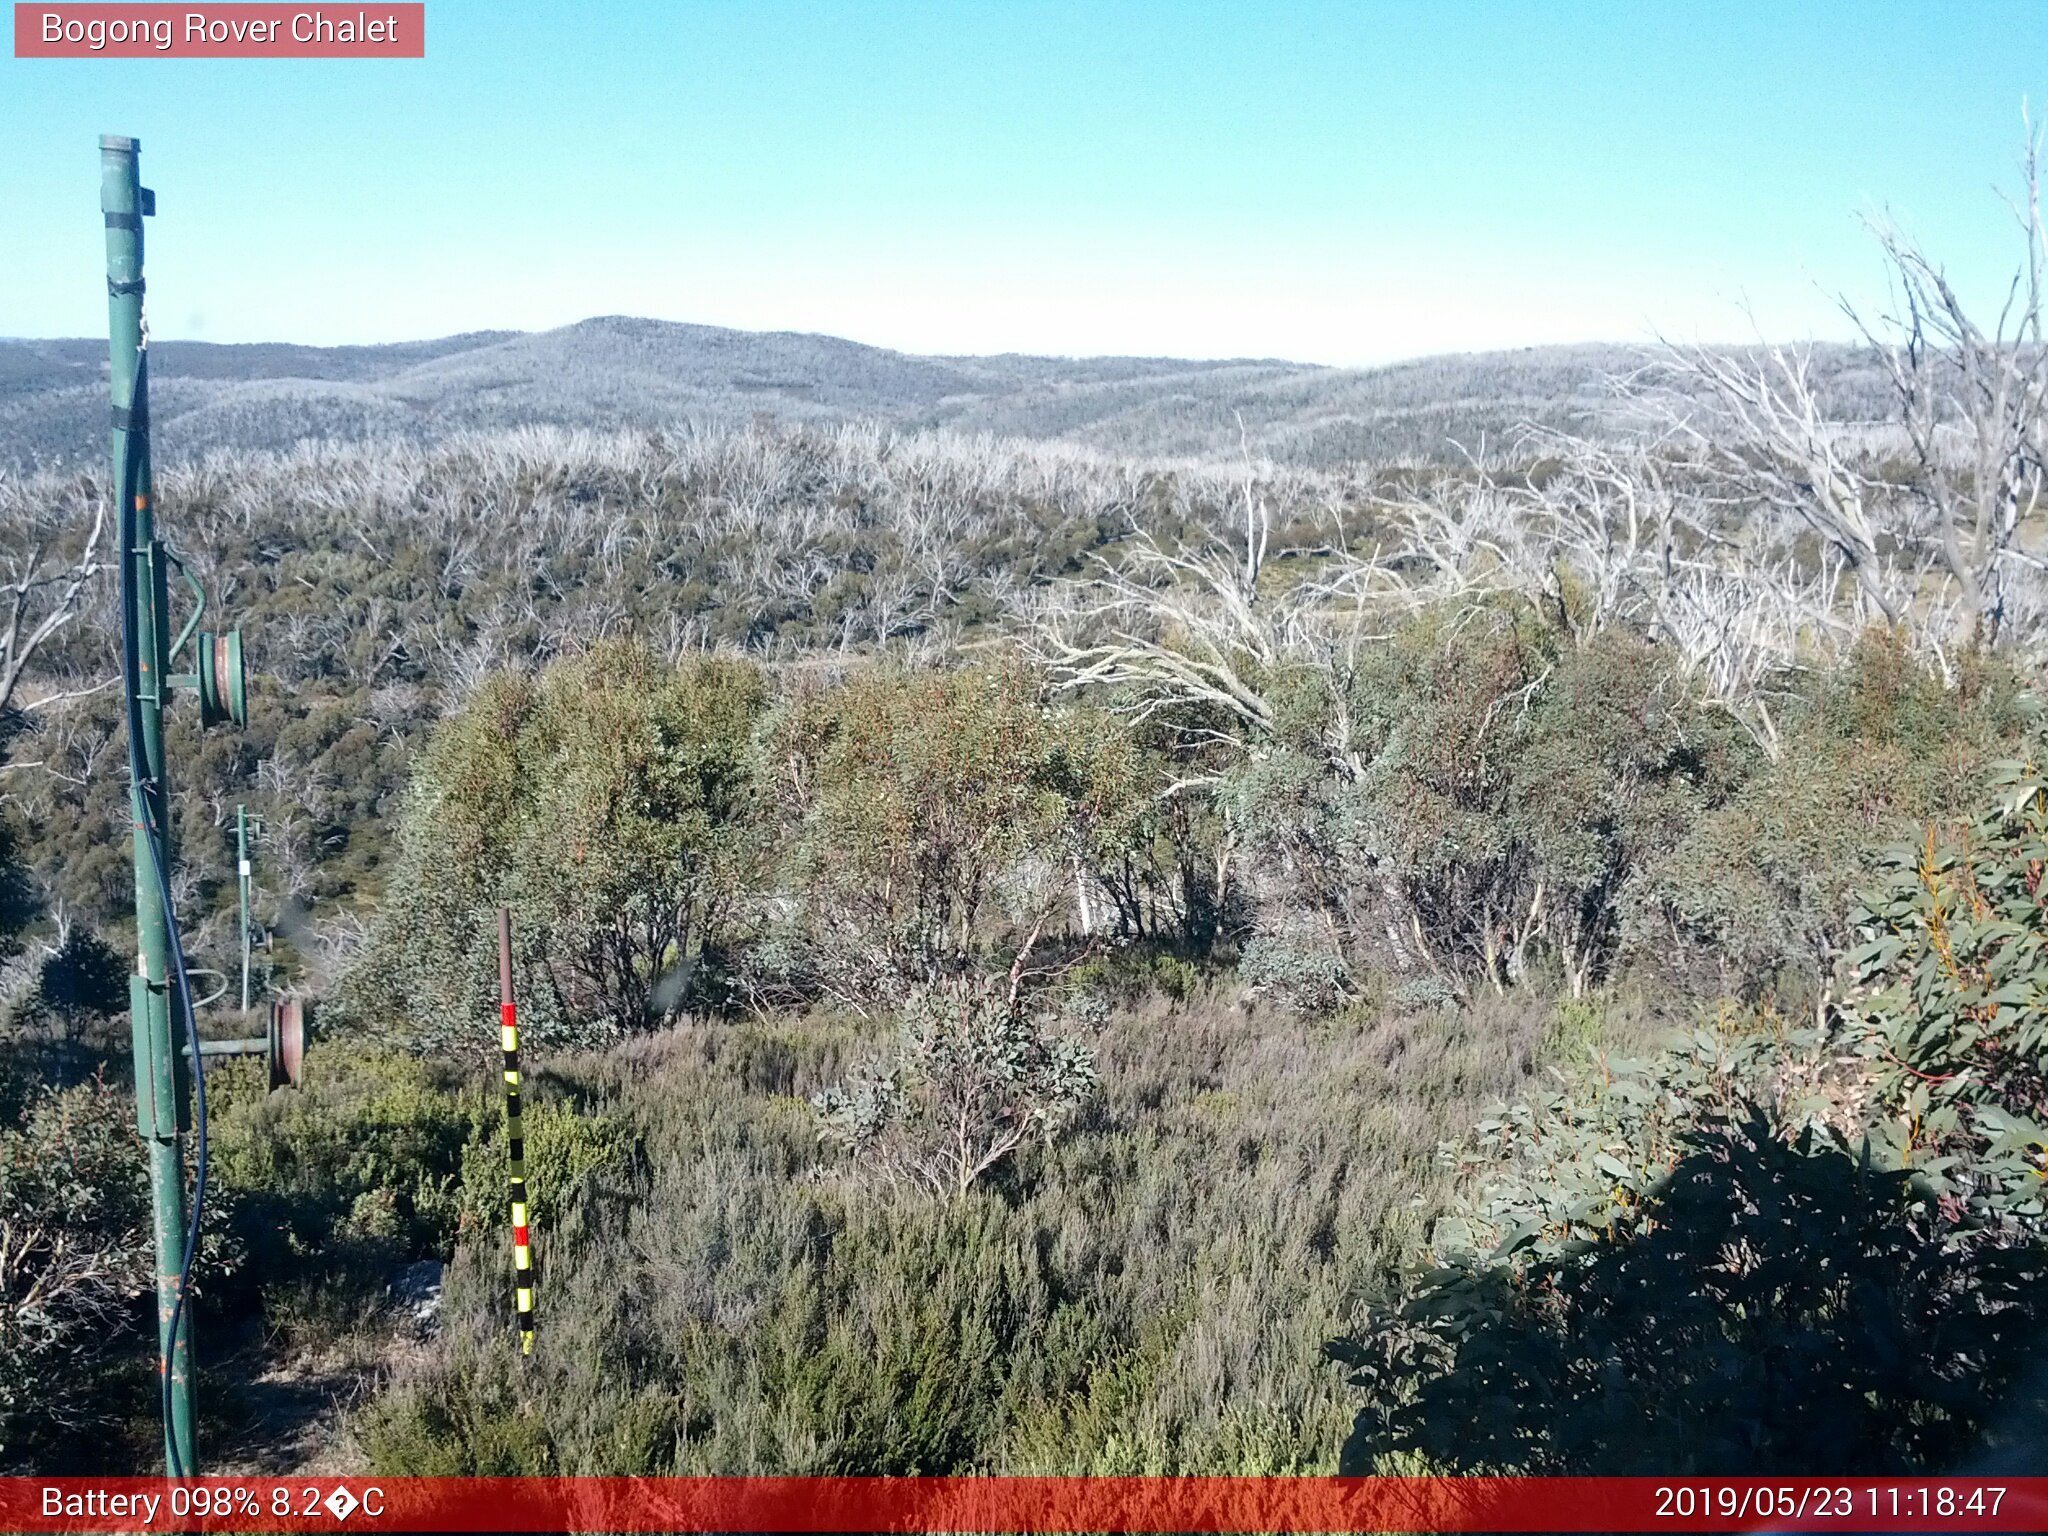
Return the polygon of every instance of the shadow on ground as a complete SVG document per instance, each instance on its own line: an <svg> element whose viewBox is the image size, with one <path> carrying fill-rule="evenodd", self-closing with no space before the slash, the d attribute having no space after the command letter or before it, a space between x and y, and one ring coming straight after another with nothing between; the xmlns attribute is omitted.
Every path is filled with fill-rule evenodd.
<svg viewBox="0 0 2048 1536"><path fill-rule="evenodd" d="M1593 1475L1850 1475L1974 1469L2048 1474L2048 1372L2032 1367L2048 1314L2048 1249L2006 1235L1930 1232L1906 1175L1880 1173L1811 1136L1792 1144L1773 1138L1760 1112L1702 1127L1656 1196L1656 1224L1633 1235L1515 1261L1482 1262L1439 1276L1398 1313L1327 1347L1374 1396L1343 1448L1342 1471L1362 1475L1407 1452L1450 1471Z"/></svg>

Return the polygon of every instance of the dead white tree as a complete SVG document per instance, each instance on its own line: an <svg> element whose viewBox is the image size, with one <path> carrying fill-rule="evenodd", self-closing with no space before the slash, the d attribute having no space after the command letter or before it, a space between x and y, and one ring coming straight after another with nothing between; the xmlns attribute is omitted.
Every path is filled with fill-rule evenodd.
<svg viewBox="0 0 2048 1536"><path fill-rule="evenodd" d="M2048 275L2048 245L2040 205L2040 137L2028 127L2020 197L2010 202L2025 242L2023 257L2002 305L1987 326L1973 318L1941 265L1887 219L1871 223L1891 275L1892 303L1873 320L1845 299L1842 306L1884 367L1896 410L1888 429L1903 433L1909 460L1903 485L1863 426L1829 414L1809 350L1763 345L1740 352L1668 345L1667 376L1713 407L1708 417L1674 410L1737 497L1784 513L1822 540L1855 583L1856 618L1896 624L1943 665L1959 646L2041 643L2048 608L2041 578L2048 556L2039 528L2048 505L2048 348L2043 335L2043 284Z"/></svg>
<svg viewBox="0 0 2048 1536"><path fill-rule="evenodd" d="M1255 754L1275 727L1274 685L1284 673L1303 670L1318 680L1332 707L1331 755L1339 764L1361 769L1350 740L1350 680L1364 646L1385 636L1372 627L1382 593L1397 590L1401 582L1385 564L1338 549L1320 550L1310 574L1285 584L1268 584L1272 514L1240 420L1241 475L1230 491L1232 533L1219 532L1203 544L1165 544L1142 528L1120 547L1118 559L1099 558L1090 580L1060 584L1057 596L1034 603L1029 648L1064 690L1101 687L1122 693L1124 711L1138 720L1178 708L1211 723L1191 728L1191 735L1241 754Z"/></svg>
<svg viewBox="0 0 2048 1536"><path fill-rule="evenodd" d="M28 699L23 686L37 653L78 616L88 597L91 582L111 563L102 554L108 513L104 499L94 497L92 519L79 555L67 561L54 555L55 538L38 539L21 552L10 552L0 560L0 679L0 718L11 709L45 708L67 699L93 692L106 684L51 691Z"/></svg>
<svg viewBox="0 0 2048 1536"><path fill-rule="evenodd" d="M1780 750L1772 697L1788 672L1832 659L1857 631L1837 597L1845 584L1843 560L1830 549L1807 561L1765 524L1744 523L1710 491L1709 466L1683 437L1662 436L1607 444L1545 429L1521 433L1510 461L1545 467L1540 476L1504 481L1476 459L1468 477L1442 483L1395 509L1399 537L1381 559L1408 606L1480 603L1508 595L1537 607L1581 646L1613 627L1626 628L1672 647L1681 672L1695 680L1707 702L1736 718L1771 757Z"/></svg>
<svg viewBox="0 0 2048 1536"><path fill-rule="evenodd" d="M1884 362L1917 469L1912 489L1931 517L1931 542L1960 600L1966 641L1993 645L2014 640L2015 587L2044 567L2038 540L2030 541L2048 497L2048 349L2043 336L2043 284L2048 252L2040 201L2040 136L2028 124L2019 197L2009 201L2024 239L2024 258L1988 330L1969 315L1942 266L1888 219L1871 223L1892 273L1892 307L1873 324L1845 302L1844 309Z"/></svg>
<svg viewBox="0 0 2048 1536"><path fill-rule="evenodd" d="M1673 647L1682 673L1694 679L1707 703L1733 717L1772 760L1781 756L1782 743L1774 712L1785 678L1803 667L1835 660L1855 638L1856 625L1842 614L1836 595L1844 582L1841 558L1830 550L1808 570L1787 549L1726 543L1700 556L1671 559L1664 567L1662 581L1651 591L1646 620L1647 633Z"/></svg>
<svg viewBox="0 0 2048 1536"><path fill-rule="evenodd" d="M1266 556L1255 523L1250 555L1219 540L1205 548L1168 547L1142 532L1127 543L1120 562L1101 561L1095 579L1067 587L1064 601L1040 604L1029 647L1065 690L1099 687L1122 692L1124 711L1137 720L1179 707L1210 723L1192 728L1191 735L1243 754L1255 754L1276 725L1275 685L1286 674L1304 672L1316 681L1336 711L1330 750L1341 763L1351 757L1348 735L1349 682L1365 645L1388 637L1372 623L1388 606L1377 598L1399 584L1374 561L1341 555L1279 592L1260 594L1257 581Z"/></svg>
<svg viewBox="0 0 2048 1536"><path fill-rule="evenodd" d="M1730 489L1731 497L1782 513L1827 543L1856 584L1857 602L1866 614L1896 625L1906 619L1912 595L1912 579L1897 568L1897 529L1885 526L1884 495L1860 463L1851 436L1825 410L1813 377L1811 350L1768 344L1740 353L1699 346L1669 346L1668 358L1677 381L1698 388L1718 410L1719 419L1705 422L1680 413L1674 428L1691 439Z"/></svg>

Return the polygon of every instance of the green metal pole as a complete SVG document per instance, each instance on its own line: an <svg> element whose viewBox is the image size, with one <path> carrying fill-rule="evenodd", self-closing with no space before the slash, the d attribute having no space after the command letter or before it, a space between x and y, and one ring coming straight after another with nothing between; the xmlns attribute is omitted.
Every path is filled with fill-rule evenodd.
<svg viewBox="0 0 2048 1536"><path fill-rule="evenodd" d="M147 423L146 332L144 319L142 217L153 210L153 197L140 187L137 140L108 135L101 140L102 204L105 220L113 422L111 451L130 601L124 620L135 637L134 657L124 656L124 686L128 690L133 753L131 791L138 953L137 973L131 982L131 1014L139 1129L147 1150L154 1209L161 1366L168 1376L165 1434L167 1470L186 1477L197 1474L190 1307L177 1307L187 1231L181 1142L188 1071L172 1041L173 986L158 871L169 869L168 809L162 721L169 657L167 564L154 533Z"/></svg>

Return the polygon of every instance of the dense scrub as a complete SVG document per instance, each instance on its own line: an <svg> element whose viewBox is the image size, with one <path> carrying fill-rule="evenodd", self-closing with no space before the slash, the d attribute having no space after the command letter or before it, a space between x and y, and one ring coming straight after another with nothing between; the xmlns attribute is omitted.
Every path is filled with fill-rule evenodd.
<svg viewBox="0 0 2048 1536"><path fill-rule="evenodd" d="M408 769L434 721L500 669L528 667L610 637L633 637L666 661L716 648L779 661L893 647L932 656L1010 616L1013 601L1051 576L1080 574L1139 521L1170 536L1204 537L1234 492L1229 476L1191 466L1142 467L1064 447L879 431L688 427L633 433L512 432L427 446L304 444L286 453L218 457L163 470L157 488L177 550L217 596L209 621L238 623L248 635L252 677L249 728L201 735L183 707L169 711L174 822L196 950L217 962L231 940L234 805L244 801L265 823L258 868L286 916L284 965L313 961L324 980L391 879L392 839ZM102 691L40 709L38 698L100 684L118 652L114 584L103 568L74 621L52 634L0 731L11 766L2 817L39 904L114 935L127 924L131 903L125 852L102 833L123 817L119 701ZM0 546L72 558L106 487L90 473L0 474ZM1350 478L1274 473L1269 484L1286 523L1312 542L1328 501L1358 494Z"/></svg>
<svg viewBox="0 0 2048 1536"><path fill-rule="evenodd" d="M147 1377L121 1342L137 1321L138 1299L153 1283L147 1176L132 1134L132 1094L94 1081L34 1096L15 1124L0 1130L0 1453L11 1460L62 1446L67 1435L99 1427L111 1402L132 1411L148 1407Z"/></svg>
<svg viewBox="0 0 2048 1536"><path fill-rule="evenodd" d="M602 642L533 672L488 677L432 735L398 821L395 883L327 1015L350 1048L320 1047L304 1094L263 1095L245 1071L216 1076L216 1220L248 1264L217 1274L206 1308L262 1308L277 1348L321 1349L401 1328L385 1292L399 1265L452 1256L447 1334L358 1427L363 1453L385 1470L1288 1470L1332 1467L1358 1407L1323 1346L1376 1334L1435 1212L1487 1173L1484 1159L1439 1165L1436 1142L1535 1070L1716 1005L1824 1014L1876 846L1976 803L1989 764L2026 726L2015 679L1989 657L1944 683L1887 633L1781 695L1775 758L1669 668L1658 646L1616 631L1581 641L1532 610L1420 611L1331 692L1270 682L1286 706L1249 751L1225 750L1200 710L1071 696L1016 659L938 670L871 664L787 669ZM496 903L516 909L520 976L540 1045L583 1048L536 1073L527 1136L543 1253L548 1345L534 1368L516 1372L500 1316L502 1132L488 1078ZM42 957L16 1015L49 1033L90 1032L120 998L84 940ZM1883 1203L1866 1222L1873 1264L1918 1261ZM1443 1448L1411 1424L1375 1446L1441 1457ZM1660 1131L1676 1147L1702 1113L1681 1103ZM1907 1447L1937 1461L1969 1426ZM1413 1411L1463 1412L1426 1384ZM1776 1122L1741 1144L1774 1158ZM1349 753L1329 753L1339 710Z"/></svg>
<svg viewBox="0 0 2048 1536"><path fill-rule="evenodd" d="M1399 1308L1333 1346L1366 1393L1343 1463L1355 1473L1425 1464L1445 1470L1628 1475L1897 1475L1995 1459L2012 1468L2039 1466L2041 1382L2029 1366L2048 1316L2040 1300L2048 1253L2038 1241L1944 1224L1919 1169L1865 1149L1883 1117L1835 1128L1782 1102L1781 1068L1820 1068L1815 1042L1798 1031L1787 1054L1782 1020L1703 1031L1646 1061L1618 1064L1609 1079L1489 1116L1464 1154L1494 1182L1478 1210L1438 1229L1439 1269Z"/></svg>
<svg viewBox="0 0 2048 1536"><path fill-rule="evenodd" d="M2026 717L1995 670L1946 689L1879 636L1783 717L1794 752L1770 762L1751 740L1654 680L1654 656L1608 646L1511 665L1542 631L1467 629L1460 645L1392 649L1380 674L1415 742L1449 741L1306 799L1267 787L1223 804L1211 833L1295 876L1283 909L1332 957L1330 993L1305 998L1297 969L1275 974L1272 910L1253 886L1211 946L1170 925L1171 950L1124 934L1091 946L1069 857L1098 890L1122 856L1089 837L1148 826L1036 777L1078 722L1116 742L1117 718L1032 700L1023 674L863 675L800 702L820 718L860 717L859 820L830 826L827 843L859 878L840 886L805 861L808 816L833 792L829 754L800 757L797 799L771 789L747 814L785 819L773 843L799 852L757 876L794 922L865 937L875 954L917 935L918 966L870 965L871 988L830 1011L828 987L783 997L813 1012L693 1024L563 1066L557 1091L632 1124L640 1157L591 1182L548 1242L548 1293L565 1313L539 1366L522 1371L489 1308L503 1269L491 1246L463 1250L453 1281L466 1324L359 1426L368 1455L387 1470L1294 1470L1335 1465L1329 1344L1408 1426L1360 1445L1445 1459L1477 1394L1507 1390L1428 1332L1438 1290L1389 1313L1432 1211L1454 1204L1512 1125L1553 1126L1534 1142L1555 1159L1521 1196L1541 1213L1633 1168L1624 1214L1665 1200L1691 1220L1719 1252L1723 1184L1687 1199L1681 1150L1716 1132L1710 1110L1751 1078L1663 1065L1644 1090L1608 1057L1589 1112L1563 1091L1494 1121L1479 1152L1434 1162L1444 1123L1545 1062L1574 1074L1584 1048L1646 1044L1649 1017L1607 1018L1618 995L1647 986L1666 1025L1699 1008L1798 1007L1793 1023L1749 1029L1751 1073L1776 1084L1803 1059L1781 1040L1811 1026L1822 976L1855 939L1853 890L1875 840L1978 798L1989 756ZM1101 1085L1043 1116L1018 1100L1004 1152L962 1179L936 1150L863 1133L879 1063L891 1084L928 1027L916 976L970 978L1040 999ZM1608 925L1561 929L1586 949L1532 945L1517 964L1432 940L1427 908L1410 916L1407 941L1435 961L1403 971L1375 925L1318 898L1306 854L1262 850L1261 828L1311 835L1346 811L1412 839L1371 850L1418 859L1418 890L1463 867L1527 896L1546 881L1586 913L1585 890L1610 880ZM1787 1215L1773 1263L1841 1241L1873 1266L1802 1302L1775 1290L1789 1328L1881 1326L1840 1302L1925 1267L1897 1178L1878 1176L1866 1210ZM1880 1425L1924 1421L1935 1385L1911 1374L1871 1382L1871 1429L1843 1428L1858 1456L1939 1465L1981 1422L1948 1408L1947 1429L1895 1434ZM2012 1301L2030 1269L1997 1279L1964 1257L1933 1280L1922 1310L1884 1314L1901 1338L1966 1326L1950 1291L1984 1294L1994 1362L2033 1325ZM1640 1416L1595 1383L1551 1417L1539 1412L1488 1454L1556 1445L1554 1467L1594 1456L1606 1412L1619 1448ZM1721 1443L1769 1453L1802 1423L1717 1429L1671 1354L1658 1389L1676 1441L1704 1467ZM1778 1122L1736 1120L1758 1169L1732 1200L1783 1184L1832 1200L1832 1164L1787 1164ZM1755 1313L1754 1293L1705 1290L1700 1345L1778 1372L1769 1338L1712 1333L1715 1319ZM1631 1269L1612 1302L1617 1336L1654 1350L1655 1285ZM1025 1091L1042 1036L970 1033L995 1076ZM1790 933L1754 965L1703 928L1718 910ZM976 771L945 792L896 797L942 746ZM1138 730L1111 755L1141 777L1176 772L1173 753ZM1197 978L1187 1007L1162 996L1236 957L1255 989L1242 1004ZM1458 720L1485 721L1516 699L1500 752L1459 750ZM1797 853L1729 831L1792 804ZM1674 1284L1700 1260L1668 1239L1642 1260ZM1727 850L1709 879L1674 851L1718 832ZM1746 1414L1757 1394L1732 1378L1713 1388L1724 1414ZM960 893L1044 891L1064 893L980 909ZM1958 1391L1994 1402L2005 1377L1966 1374ZM776 705L762 730L787 752L790 711ZM1645 1129L1590 1132L1571 1116L1591 1113ZM1573 1360L1587 1323L1546 1338ZM1487 908L1475 899L1460 916L1480 935ZM1399 1384L1435 1363L1419 1396Z"/></svg>
<svg viewBox="0 0 2048 1536"><path fill-rule="evenodd" d="M805 1095L838 1080L875 1032L843 1015L685 1028L563 1063L538 1094L575 1097L633 1125L640 1156L595 1179L543 1235L541 1344L524 1363L506 1327L502 1242L465 1244L451 1278L451 1330L434 1357L356 1422L371 1463L387 1473L512 1472L1330 1471L1352 1410L1321 1346L1360 1313L1419 1235L1412 1200L1448 1190L1433 1154L1438 1128L1519 1081L1539 1047L1541 1009L1500 1007L1471 1016L1362 1009L1341 1020L1308 1022L1249 1010L1229 989L1118 1009L1088 1038L1100 1061L1102 1093L1073 1131L1050 1146L1037 1141L961 1201L879 1198L821 1144Z"/></svg>
<svg viewBox="0 0 2048 1536"><path fill-rule="evenodd" d="M1867 849L1891 830L1963 807L1990 757L2020 729L2014 677L1988 661L1946 688L1883 633L1783 703L1777 759L1673 676L1655 647L1617 634L1575 647L1533 615L1424 613L1351 677L1344 761L1319 748L1329 723L1304 704L1256 751L1220 759L1195 713L1163 711L1144 721L1053 693L1042 676L1014 664L926 674L874 668L788 678L738 662L662 663L634 647L604 644L537 677L493 680L434 738L401 826L399 885L341 997L351 1019L417 1043L462 1035L489 1008L496 976L492 908L511 904L538 1038L587 1041L696 1012L838 999L859 1006L900 1001L914 985L975 972L1009 975L1015 992L1106 946L1149 940L1208 963L1235 963L1261 995L1314 1014L1364 993L1375 977L1448 999L1548 982L1577 995L1626 975L1658 979L1674 1000L1737 996L1813 1006L1848 938L1848 899Z"/></svg>
<svg viewBox="0 0 2048 1536"><path fill-rule="evenodd" d="M327 1028L302 1094L266 1093L245 1063L217 1075L204 1324L260 1316L256 1357L340 1355L371 1385L411 1329L394 1277L451 1260L441 1333L351 1419L353 1453L384 1472L1618 1470L1906 1471L2019 1453L2044 1267L2043 795L2027 687L2048 644L2038 533L2048 366L2035 302L2017 340L1969 327L1927 259L1887 236L1914 330L1868 356L1894 419L1844 427L1804 355L1680 353L1630 409L1667 433L1524 440L1510 460L1331 472L1117 461L1076 449L846 427L543 431L185 461L162 476L178 535L270 659L245 736L205 738L175 719L177 890L199 961L226 960L236 801L266 818L259 865L280 968L316 983ZM0 478L8 577L30 607L68 602L11 550L95 577L0 701L0 1428L11 1456L74 1457L146 1421L147 1267L122 1091L93 1074L119 1052L128 894L117 708L94 684L112 647L109 585L76 545L104 488L60 470ZM496 906L511 906L532 1047L525 1135L541 1264L542 1348L513 1354L499 1213L506 1153L491 1058Z"/></svg>
<svg viewBox="0 0 2048 1536"><path fill-rule="evenodd" d="M2039 1466L2044 1380L2031 1363L2048 1318L2048 1207L2041 1194L2048 1153L2040 1042L2045 737L2033 735L2027 756L1997 766L1970 816L1928 823L1919 837L1886 851L1851 913L1858 942L1841 965L1841 1006L1808 1021L1730 1009L1643 1057L1601 1056L1596 1075L1498 1110L1448 1151L1484 1188L1455 1204L1432 1236L1440 1267L1402 1303L1335 1348L1371 1395L1346 1451L1355 1471L1410 1457L1459 1470L1855 1474L1979 1465Z"/></svg>
<svg viewBox="0 0 2048 1536"><path fill-rule="evenodd" d="M316 1046L303 1092L267 1092L260 1065L239 1062L211 1073L210 1184L194 1300L204 1395L218 1413L207 1434L242 1423L238 1352L252 1320L264 1351L283 1363L376 1365L408 1328L391 1281L409 1263L448 1260L459 1242L501 1230L505 1140L501 1101L481 1082L409 1054L338 1042ZM0 1464L13 1468L103 1470L117 1456L147 1463L154 1445L154 1263L146 1170L135 1144L132 1091L93 1077L71 1088L36 1092L0 1140ZM543 1100L524 1122L536 1220L550 1225L593 1173L621 1164L633 1151L628 1125L566 1099Z"/></svg>

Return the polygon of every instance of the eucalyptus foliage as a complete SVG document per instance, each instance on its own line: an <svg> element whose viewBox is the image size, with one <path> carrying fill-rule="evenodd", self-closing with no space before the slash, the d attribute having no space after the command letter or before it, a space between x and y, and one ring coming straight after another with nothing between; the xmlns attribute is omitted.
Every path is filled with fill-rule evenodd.
<svg viewBox="0 0 2048 1536"><path fill-rule="evenodd" d="M1879 881L1852 913L1860 941L1846 959L1858 991L1854 1011L1854 1045L1871 1064L1886 1111L1869 1128L1885 1157L1913 1170L1950 1222L2019 1223L2032 1232L2048 1231L2042 1186L2048 1175L2048 893L2041 888L2048 863L2048 734L2037 732L2027 757L1994 765L1991 801L1974 817L1885 850Z"/></svg>
<svg viewBox="0 0 2048 1536"><path fill-rule="evenodd" d="M2048 865L2048 795L2039 734L2028 757L1995 765L1979 813L1886 850L1850 915L1858 941L1845 957L1843 1006L1796 1021L1733 1009L1638 1061L1599 1056L1587 1077L1500 1109L1445 1153L1480 1190L1437 1225L1435 1265L1399 1305L1332 1349L1375 1394L1354 1435L1351 1457L1362 1466L1401 1452L1470 1470L1872 1472L1941 1468L1988 1447L2026 1455L2043 1383L2023 1371L2048 1322L2048 1252L2042 1194L2048 1089L2048 922L2041 882Z"/></svg>
<svg viewBox="0 0 2048 1536"><path fill-rule="evenodd" d="M1887 1166L1861 1131L1839 1123L1840 1067L1821 1030L1729 1018L1640 1061L1607 1060L1584 1088L1529 1099L1490 1117L1451 1156L1490 1182L1436 1233L1436 1264L1404 1301L1331 1349L1372 1394L1347 1448L1347 1465L1363 1472L1401 1455L1451 1470L1591 1473L1847 1474L1932 1470L2027 1433L2033 1411L2009 1401L2048 1317L2048 1254L2037 1244L1945 1233L1915 1169Z"/></svg>
<svg viewBox="0 0 2048 1536"><path fill-rule="evenodd" d="M843 1145L863 1168L932 1194L955 1198L1034 1134L1048 1140L1069 1123L1097 1088L1094 1053L1076 1039L1056 1032L1055 1022L987 982L968 981L920 989L902 1011L894 1052L862 1063L841 1085L819 1092L812 1101L826 1139Z"/></svg>
<svg viewBox="0 0 2048 1536"><path fill-rule="evenodd" d="M1051 706L1030 670L1011 664L914 673L882 668L857 672L831 689L795 686L765 730L784 854L770 875L792 931L761 970L766 980L802 983L861 1004L905 997L910 989L979 968L1010 969L1083 909L1078 884L1138 840L1151 785L1132 742L1115 723L1077 705Z"/></svg>
<svg viewBox="0 0 2048 1536"><path fill-rule="evenodd" d="M763 701L761 677L751 666L705 660L672 669L631 645L607 642L531 677L509 673L491 680L436 737L420 768L401 833L399 877L348 1003L373 1025L402 1028L413 1040L496 1040L485 1028L496 1006L496 906L512 907L522 1004L538 1039L560 1039L646 1027L670 1016L717 984L719 945L744 907L759 839L752 727Z"/></svg>

